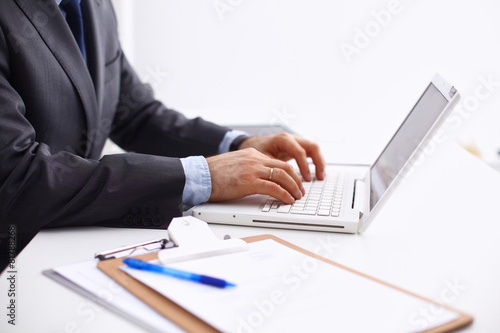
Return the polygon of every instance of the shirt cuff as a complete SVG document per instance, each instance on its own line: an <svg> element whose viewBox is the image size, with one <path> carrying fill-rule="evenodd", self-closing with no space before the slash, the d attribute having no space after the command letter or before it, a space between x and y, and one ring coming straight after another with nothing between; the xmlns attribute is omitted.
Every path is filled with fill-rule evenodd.
<svg viewBox="0 0 500 333"><path fill-rule="evenodd" d="M193 156L180 159L185 173L185 184L182 199L183 203L189 206L192 206L203 203L208 201L210 197L212 188L211 183L211 178L207 160L202 156Z"/></svg>
<svg viewBox="0 0 500 333"><path fill-rule="evenodd" d="M249 136L249 134L243 131L237 130L231 130L225 133L225 135L219 146L218 151L219 154L225 153L229 152L231 144L237 137L242 136Z"/></svg>

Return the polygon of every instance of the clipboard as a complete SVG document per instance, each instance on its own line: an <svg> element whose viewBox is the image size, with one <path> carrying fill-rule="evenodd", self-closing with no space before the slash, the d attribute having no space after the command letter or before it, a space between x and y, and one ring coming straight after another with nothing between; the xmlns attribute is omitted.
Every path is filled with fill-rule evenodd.
<svg viewBox="0 0 500 333"><path fill-rule="evenodd" d="M119 268L123 265L121 258L102 261L98 263L98 268L133 294L160 314L187 332L219 332L219 330L147 285L137 280ZM443 332L449 332L466 326L473 322L473 317L469 315L452 308L385 282L347 267L303 249L297 246L272 235L261 235L252 237L242 238L246 243L250 243L268 240L272 240L305 255L347 271L357 275L401 292L426 302L454 312L459 316L457 318L440 326L422 331L430 333ZM149 261L150 260L158 259L158 253L149 253L143 255L135 256L136 258Z"/></svg>

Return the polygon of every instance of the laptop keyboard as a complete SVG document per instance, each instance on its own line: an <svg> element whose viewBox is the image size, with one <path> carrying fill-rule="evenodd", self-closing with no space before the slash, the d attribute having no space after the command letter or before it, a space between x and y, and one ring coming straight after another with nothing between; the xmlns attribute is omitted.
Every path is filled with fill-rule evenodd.
<svg viewBox="0 0 500 333"><path fill-rule="evenodd" d="M262 212L275 212L285 214L315 215L322 216L328 216L339 217L341 208L344 185L344 177L341 173L336 175L328 175L325 180L316 180L315 178L310 182L303 182L306 193L300 200L296 200L293 205L289 205L285 204L280 201L270 197L265 203Z"/></svg>

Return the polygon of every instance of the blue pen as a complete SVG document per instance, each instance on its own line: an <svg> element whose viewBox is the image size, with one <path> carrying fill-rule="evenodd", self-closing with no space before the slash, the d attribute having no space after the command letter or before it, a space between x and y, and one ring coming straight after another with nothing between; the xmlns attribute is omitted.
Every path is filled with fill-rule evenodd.
<svg viewBox="0 0 500 333"><path fill-rule="evenodd" d="M224 280L204 275L201 275L184 271L163 266L149 263L148 262L133 258L124 258L122 262L131 268L136 269L154 272L178 278L209 285L212 286L222 288L228 287L232 287L236 286L235 284L228 282Z"/></svg>

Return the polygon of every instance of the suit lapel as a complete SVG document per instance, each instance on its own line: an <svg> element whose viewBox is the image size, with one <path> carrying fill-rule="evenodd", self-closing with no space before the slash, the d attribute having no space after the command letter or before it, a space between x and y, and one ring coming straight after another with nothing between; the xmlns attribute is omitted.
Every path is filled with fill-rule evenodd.
<svg viewBox="0 0 500 333"><path fill-rule="evenodd" d="M91 132L97 125L97 100L92 79L75 40L63 16L54 0L15 0L19 6L31 22L55 57L65 71L72 82L81 99L86 116L87 122L87 133ZM86 149L85 156L89 155L92 144L89 142ZM85 138L90 141L93 138ZM88 53L94 53L92 50Z"/></svg>

